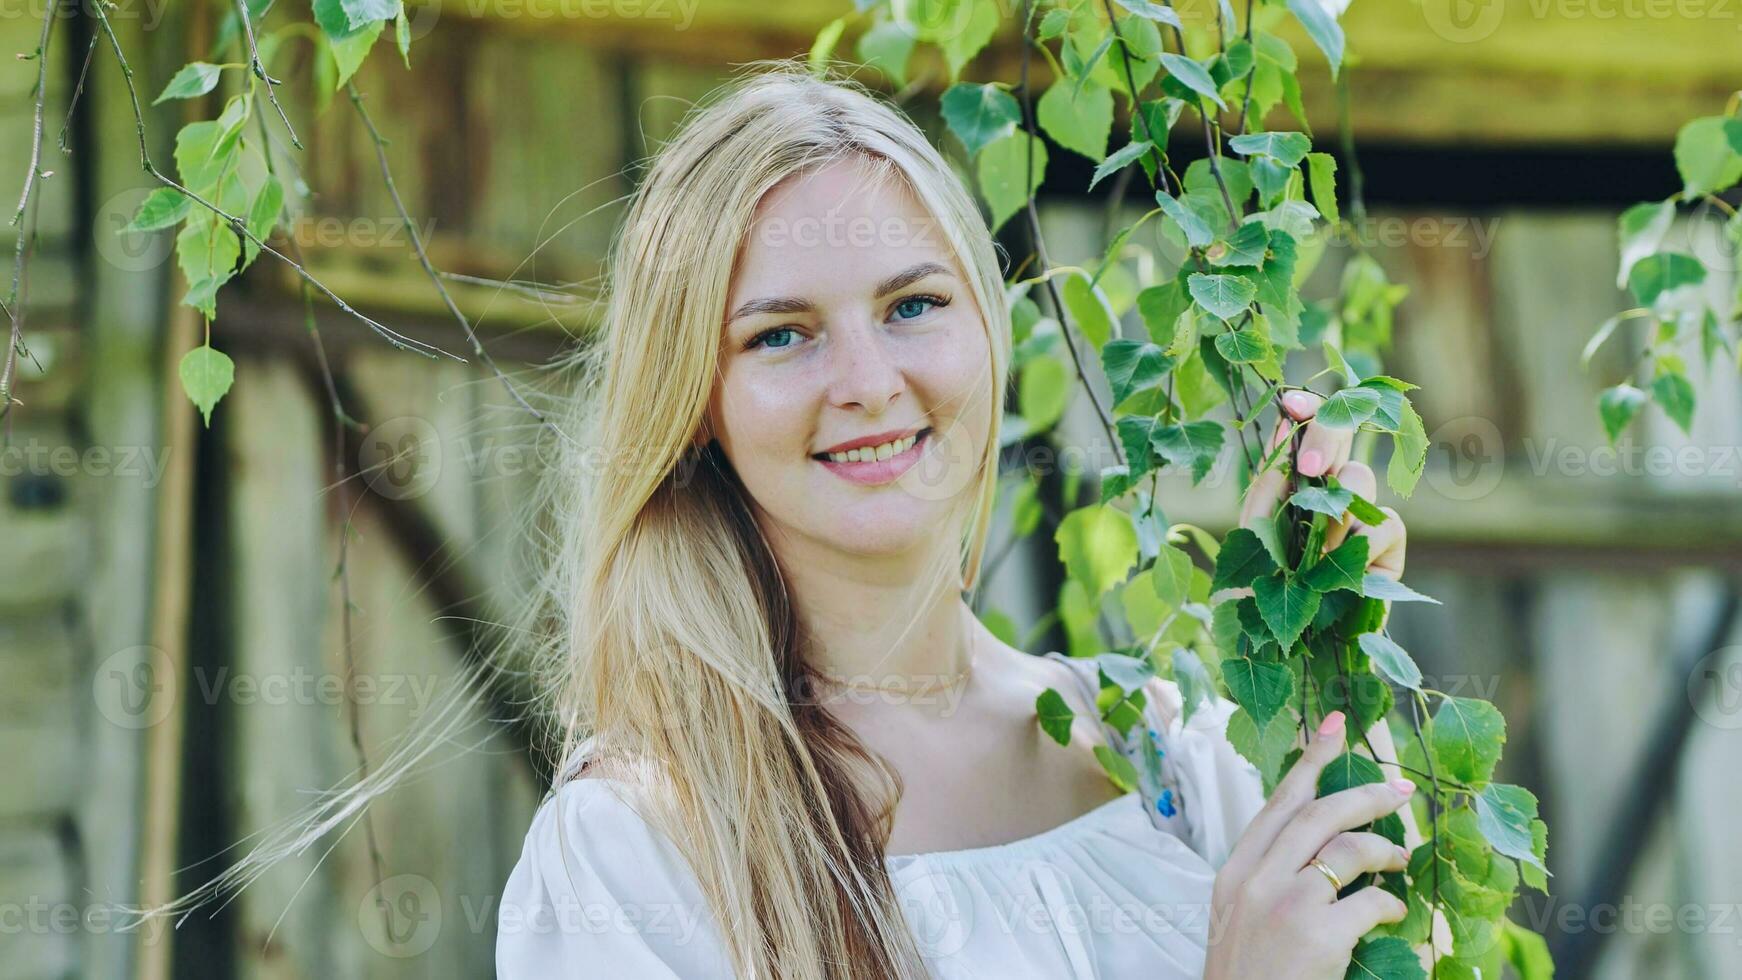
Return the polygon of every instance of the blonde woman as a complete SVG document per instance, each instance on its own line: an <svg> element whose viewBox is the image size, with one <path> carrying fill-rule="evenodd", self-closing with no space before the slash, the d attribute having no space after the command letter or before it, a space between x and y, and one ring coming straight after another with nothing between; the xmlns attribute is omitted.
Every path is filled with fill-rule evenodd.
<svg viewBox="0 0 1742 980"><path fill-rule="evenodd" d="M531 827L501 904L497 958L502 977L750 978L1093 977L1340 978L1357 938L1405 909L1377 887L1339 898L1335 881L1405 865L1403 849L1358 828L1404 803L1409 785L1374 784L1313 802L1316 773L1342 749L1341 716L1332 716L1270 801L1222 733L1230 704L1202 705L1187 724L1174 685L1153 681L1148 734L1163 747L1167 787L1124 795L1106 778L1093 748L1132 751L1094 712L1095 666L1060 655L1033 656L1002 643L969 611L993 496L1010 343L1007 300L989 231L967 190L917 127L853 85L782 67L749 76L690 117L645 173L615 247L603 339L588 356L574 456L559 467L553 561L544 585L547 689L561 727L561 773ZM1373 473L1349 458L1348 439L1311 425L1296 464L1372 495ZM1051 686L1078 710L1069 747L1056 745L1036 726L1035 697ZM1376 569L1401 572L1404 534L1396 517L1377 527L1341 526L1338 532L1370 535ZM1265 480L1248 495L1247 516L1274 509L1282 487ZM1311 417L1311 400L1286 406L1298 420Z"/></svg>

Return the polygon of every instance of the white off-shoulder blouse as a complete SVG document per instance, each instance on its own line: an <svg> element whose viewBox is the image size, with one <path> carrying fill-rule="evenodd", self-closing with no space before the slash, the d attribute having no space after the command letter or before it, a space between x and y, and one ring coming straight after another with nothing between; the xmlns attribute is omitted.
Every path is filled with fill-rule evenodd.
<svg viewBox="0 0 1742 980"><path fill-rule="evenodd" d="M917 945L936 978L1046 978L1050 980L1184 980L1201 976L1210 924L1212 880L1247 823L1263 804L1260 776L1224 737L1233 703L1219 698L1182 721L1172 686L1156 680L1175 710L1165 711L1151 697L1143 733L1159 750L1159 766L1143 764L1154 757L1103 724L1106 741L1132 761L1141 787L1054 828L1006 844L887 857L885 864ZM605 777L570 780L538 809L498 913L497 970L502 978L733 978L718 925L677 847L636 813L631 786ZM1046 656L1071 666L1090 705L1098 684L1096 663L1051 652Z"/></svg>

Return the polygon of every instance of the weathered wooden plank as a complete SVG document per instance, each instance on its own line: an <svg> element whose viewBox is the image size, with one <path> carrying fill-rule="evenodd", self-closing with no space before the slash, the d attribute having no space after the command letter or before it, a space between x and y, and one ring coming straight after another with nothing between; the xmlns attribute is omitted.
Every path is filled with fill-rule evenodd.
<svg viewBox="0 0 1742 980"><path fill-rule="evenodd" d="M7 779L0 783L0 820L62 817L72 808L79 792L82 752L81 721L90 720L90 695L64 609L50 609L32 617L16 610L0 617L0 757L7 760ZM0 822L0 835L12 824ZM0 894L13 894L1 887Z"/></svg>
<svg viewBox="0 0 1742 980"><path fill-rule="evenodd" d="M0 932L0 962L6 965L6 976L20 980L55 980L79 973L79 937L93 931L110 931L100 925L108 920L88 917L95 908L79 895L62 839L48 822L0 822L0 895L6 895L8 922ZM86 929L87 922L100 924L98 929Z"/></svg>

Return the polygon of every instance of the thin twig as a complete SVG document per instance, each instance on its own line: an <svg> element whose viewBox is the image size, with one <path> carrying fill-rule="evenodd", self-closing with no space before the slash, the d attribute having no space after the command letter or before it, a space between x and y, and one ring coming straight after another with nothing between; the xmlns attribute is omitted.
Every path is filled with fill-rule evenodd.
<svg viewBox="0 0 1742 980"><path fill-rule="evenodd" d="M88 42L86 54L73 92L69 102L65 118L57 139L58 146L63 153L72 153L67 141L67 135L72 119L83 93L85 84L98 42L98 38L94 34Z"/></svg>
<svg viewBox="0 0 1742 980"><path fill-rule="evenodd" d="M394 179L386 152L386 141L375 124L354 81L347 81L346 87L349 97L371 138L382 178L400 218L406 227L416 258L435 287L443 303L462 329L474 353L497 378L513 399L542 425L556 432L554 424L528 402L485 349L471 323L452 298L440 274L430 260L420 232L405 206Z"/></svg>
<svg viewBox="0 0 1742 980"><path fill-rule="evenodd" d="M251 72L266 86L267 99L277 112L289 136L292 145L299 150L303 148L284 110L276 98L275 88L280 82L268 75L260 59L251 21L246 6L246 0L235 0L235 7L249 54Z"/></svg>

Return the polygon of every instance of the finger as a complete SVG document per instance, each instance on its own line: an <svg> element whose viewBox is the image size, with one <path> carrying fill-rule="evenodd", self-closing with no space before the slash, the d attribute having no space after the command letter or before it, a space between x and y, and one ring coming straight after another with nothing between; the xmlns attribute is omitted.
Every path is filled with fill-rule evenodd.
<svg viewBox="0 0 1742 980"><path fill-rule="evenodd" d="M1280 503L1286 490L1287 477L1284 471L1279 467L1264 471L1250 484L1241 507L1240 527L1250 527L1273 514Z"/></svg>
<svg viewBox="0 0 1742 980"><path fill-rule="evenodd" d="M1291 873L1304 866L1340 832L1360 827L1395 811L1405 804L1414 791L1414 785L1407 780L1398 779L1390 782L1366 784L1318 798L1300 807L1294 818L1280 832L1263 861L1276 871Z"/></svg>
<svg viewBox="0 0 1742 980"><path fill-rule="evenodd" d="M1362 525L1355 521L1355 533L1368 538L1368 571L1386 576L1396 580L1402 577L1406 555L1407 531L1399 515L1393 508L1383 507L1388 519L1376 526Z"/></svg>
<svg viewBox="0 0 1742 980"><path fill-rule="evenodd" d="M1313 801L1319 776L1326 765L1343 752L1345 719L1341 711L1332 711L1323 721L1289 772L1280 782L1265 805L1249 822L1230 856L1229 863L1240 860L1242 867L1253 866L1264 860L1278 837L1300 809ZM1305 859L1286 871L1291 872L1305 863Z"/></svg>
<svg viewBox="0 0 1742 980"><path fill-rule="evenodd" d="M1249 527L1273 513L1286 491L1287 477L1282 461L1263 470L1248 487L1241 506L1239 526ZM1279 419L1268 438L1262 460L1269 460L1273 452L1290 437L1295 427L1292 423Z"/></svg>
<svg viewBox="0 0 1742 980"><path fill-rule="evenodd" d="M1334 471L1349 459L1354 435L1354 429L1330 429L1315 421L1309 421L1296 451L1296 469L1302 476L1317 477ZM1285 393L1281 400L1284 411L1297 421L1313 420L1324 400L1312 392L1295 390Z"/></svg>
<svg viewBox="0 0 1742 980"><path fill-rule="evenodd" d="M1316 854L1316 860L1323 862L1345 886L1364 873L1386 871L1402 871L1407 867L1409 855L1405 849L1378 833L1350 831L1336 835ZM1323 890L1327 903L1337 900L1330 879L1310 863L1300 871L1303 886Z"/></svg>
<svg viewBox="0 0 1742 980"><path fill-rule="evenodd" d="M1364 888L1352 895L1334 903L1331 907L1334 925L1340 936L1345 937L1351 946L1379 924L1400 922L1408 915L1407 903L1380 887L1375 885Z"/></svg>
<svg viewBox="0 0 1742 980"><path fill-rule="evenodd" d="M1368 465L1358 460L1349 460L1332 473L1342 487L1369 501L1374 500L1377 492L1376 475ZM1357 522L1346 512L1340 518L1332 521L1327 526L1325 548L1327 552L1341 545Z"/></svg>
<svg viewBox="0 0 1742 980"><path fill-rule="evenodd" d="M1344 428L1329 428L1313 420L1307 424L1296 454L1296 466L1299 473L1307 477L1318 477L1335 470L1348 461L1352 450L1354 429Z"/></svg>

